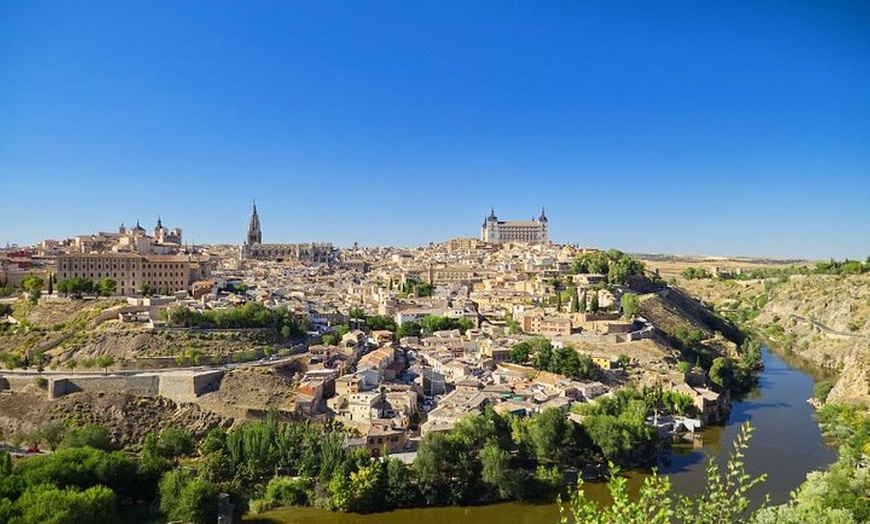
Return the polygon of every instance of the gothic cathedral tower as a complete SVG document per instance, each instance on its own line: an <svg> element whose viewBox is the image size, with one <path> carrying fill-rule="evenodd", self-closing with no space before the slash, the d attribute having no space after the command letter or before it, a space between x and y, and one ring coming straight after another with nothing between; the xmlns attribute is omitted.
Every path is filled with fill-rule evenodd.
<svg viewBox="0 0 870 524"><path fill-rule="evenodd" d="M257 211L255 202L254 202L245 245L249 246L262 243L262 238L261 227Z"/></svg>

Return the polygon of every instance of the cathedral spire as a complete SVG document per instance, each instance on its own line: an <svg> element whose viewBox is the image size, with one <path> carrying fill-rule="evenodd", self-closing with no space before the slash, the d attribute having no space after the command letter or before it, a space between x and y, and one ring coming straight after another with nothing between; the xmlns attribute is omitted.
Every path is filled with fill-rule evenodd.
<svg viewBox="0 0 870 524"><path fill-rule="evenodd" d="M249 246L255 244L262 243L262 233L255 200L253 202L251 218L250 219L247 237L245 244Z"/></svg>

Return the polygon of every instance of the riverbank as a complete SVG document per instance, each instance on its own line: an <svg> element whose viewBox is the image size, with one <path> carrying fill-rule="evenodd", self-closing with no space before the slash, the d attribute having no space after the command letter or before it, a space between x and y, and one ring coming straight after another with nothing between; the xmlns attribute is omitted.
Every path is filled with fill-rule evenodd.
<svg viewBox="0 0 870 524"><path fill-rule="evenodd" d="M720 465L727 456L732 441L744 421L749 421L756 429L746 455L747 470L753 475L768 474L768 479L749 495L758 504L769 494L772 503L784 503L790 492L799 486L809 472L826 468L836 460L836 453L825 444L806 398L812 395L813 378L802 370L793 367L781 357L765 347L762 354L765 370L760 377L758 386L745 399L733 401L731 415L726 425L709 427L702 432L703 446L697 449L687 446L675 446L668 461L660 465L659 471L669 476L674 483L677 492L691 494L703 489L704 469L708 456L716 457ZM335 524L347 522L356 524L395 523L413 521L420 524L474 524L495 523L551 524L559 521L559 508L555 503L543 504L500 503L486 506L423 508L364 515L339 513L313 508L287 508L244 517L246 522L293 524ZM600 501L608 500L606 483L591 482L583 485L587 496ZM647 476L641 470L626 473L630 489L636 490Z"/></svg>

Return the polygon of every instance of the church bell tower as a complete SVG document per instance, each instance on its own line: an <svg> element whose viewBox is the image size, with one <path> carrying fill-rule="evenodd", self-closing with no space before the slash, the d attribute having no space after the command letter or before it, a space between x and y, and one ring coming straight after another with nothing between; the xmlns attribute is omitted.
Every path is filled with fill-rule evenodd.
<svg viewBox="0 0 870 524"><path fill-rule="evenodd" d="M245 245L249 246L262 243L262 238L261 227L255 202L254 202Z"/></svg>

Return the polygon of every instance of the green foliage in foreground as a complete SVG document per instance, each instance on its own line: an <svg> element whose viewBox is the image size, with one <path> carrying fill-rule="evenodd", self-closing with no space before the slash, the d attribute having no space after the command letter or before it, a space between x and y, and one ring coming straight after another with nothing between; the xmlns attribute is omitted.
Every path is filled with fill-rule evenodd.
<svg viewBox="0 0 870 524"><path fill-rule="evenodd" d="M611 468L612 472L608 486L614 503L606 507L586 497L582 489L582 479L571 493L568 504L561 507L561 523L566 524L570 522L589 524L711 524L744 522L750 517L748 491L754 486L764 481L764 477L753 477L745 472L743 454L747 447L752 430L748 423L742 426L724 472L711 459L706 469L706 489L704 494L696 497L674 494L670 480L655 473L646 479L636 499L629 498L626 479L620 476L617 468Z"/></svg>

